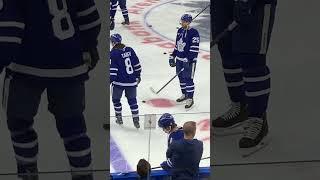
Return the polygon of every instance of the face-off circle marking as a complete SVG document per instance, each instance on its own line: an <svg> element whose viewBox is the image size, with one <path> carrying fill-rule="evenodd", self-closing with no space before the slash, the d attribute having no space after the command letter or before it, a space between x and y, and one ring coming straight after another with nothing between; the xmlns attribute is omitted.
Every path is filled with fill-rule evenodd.
<svg viewBox="0 0 320 180"><path fill-rule="evenodd" d="M175 101L169 99L163 98L156 98L154 99L150 99L145 101L146 103L147 104L154 107L163 108L167 108L176 106L176 105Z"/></svg>

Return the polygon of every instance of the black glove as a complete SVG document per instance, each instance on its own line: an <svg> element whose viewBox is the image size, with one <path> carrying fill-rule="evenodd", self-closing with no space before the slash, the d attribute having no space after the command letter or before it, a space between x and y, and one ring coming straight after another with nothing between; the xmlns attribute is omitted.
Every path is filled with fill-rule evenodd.
<svg viewBox="0 0 320 180"><path fill-rule="evenodd" d="M171 54L169 57L169 64L171 67L175 67L176 66L175 59Z"/></svg>
<svg viewBox="0 0 320 180"><path fill-rule="evenodd" d="M86 65L87 64L89 68L89 72L90 71L95 68L96 65L100 58L99 59L99 54L97 48L93 48L88 50L84 52L83 53L83 59Z"/></svg>
<svg viewBox="0 0 320 180"><path fill-rule="evenodd" d="M255 0L236 0L234 6L234 20L241 25L242 23L242 25L246 24L250 24L252 21L253 17L252 13L252 9L255 4Z"/></svg>

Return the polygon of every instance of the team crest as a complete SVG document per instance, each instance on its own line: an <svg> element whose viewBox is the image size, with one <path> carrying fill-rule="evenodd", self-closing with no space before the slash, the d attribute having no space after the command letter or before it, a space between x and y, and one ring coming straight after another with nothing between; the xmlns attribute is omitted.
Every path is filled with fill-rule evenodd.
<svg viewBox="0 0 320 180"><path fill-rule="evenodd" d="M181 37L180 39L177 43L177 48L179 52L183 52L184 50L184 48L186 45L185 41L184 43Z"/></svg>

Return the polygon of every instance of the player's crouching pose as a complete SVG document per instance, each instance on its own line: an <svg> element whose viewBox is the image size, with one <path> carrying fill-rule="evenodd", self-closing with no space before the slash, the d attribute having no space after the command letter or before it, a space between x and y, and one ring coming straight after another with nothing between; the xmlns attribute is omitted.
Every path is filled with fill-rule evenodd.
<svg viewBox="0 0 320 180"><path fill-rule="evenodd" d="M232 105L229 111L216 119L212 123L216 131L220 128L230 128L236 126L247 120L244 136L239 140L239 148L247 149L258 145L268 133L268 126L266 117L266 113L270 91L270 72L266 62L266 55L268 48L272 30L274 19L277 0L240 0L236 1L230 0L215 0L213 16L214 30L214 35L221 33L232 21L236 21L239 25L236 29L221 40L218 44L219 51L221 55L225 78L230 98Z"/></svg>
<svg viewBox="0 0 320 180"><path fill-rule="evenodd" d="M179 78L181 90L183 95L175 101L180 102L186 101L185 109L189 109L193 106L194 102L193 98L194 94L194 81L193 81L199 49L200 37L198 31L190 26L192 20L192 16L188 14L184 14L181 18L181 25L182 27L178 30L176 38L176 42L175 47L173 52L169 58L169 63L171 67L176 67L176 72Z"/></svg>
<svg viewBox="0 0 320 180"><path fill-rule="evenodd" d="M122 111L121 98L124 91L130 107L132 114L134 126L137 128L140 128L139 119L139 114L137 100L136 98L137 94L137 87L141 80L140 76L141 72L141 66L138 58L134 50L130 47L128 47L121 43L122 42L122 38L120 34L113 34L110 39L113 47L110 53L110 81L112 89L112 99L114 107L116 118L116 124L123 124L122 115Z"/></svg>

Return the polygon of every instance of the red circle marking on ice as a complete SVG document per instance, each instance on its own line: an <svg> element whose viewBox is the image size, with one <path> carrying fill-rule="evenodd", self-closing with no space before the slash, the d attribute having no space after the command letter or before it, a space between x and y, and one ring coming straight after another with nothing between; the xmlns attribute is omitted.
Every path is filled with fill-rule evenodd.
<svg viewBox="0 0 320 180"><path fill-rule="evenodd" d="M163 108L172 107L176 105L175 102L175 101L163 98L158 98L154 99L151 99L146 101L146 103L154 107L158 107Z"/></svg>

